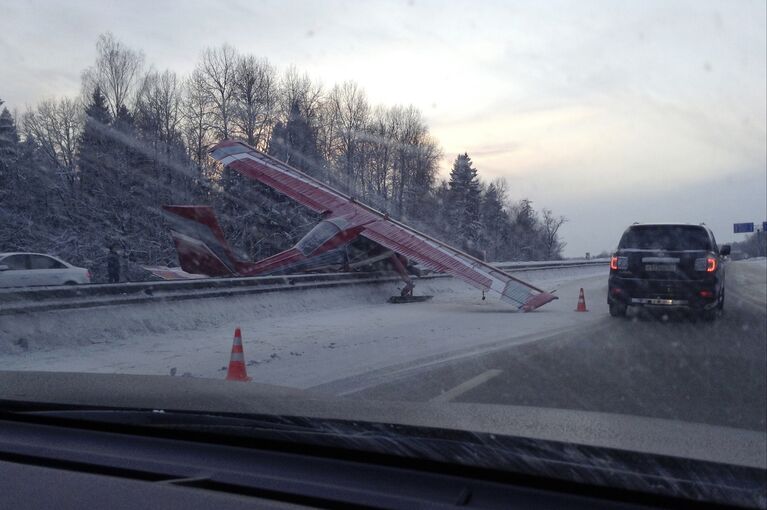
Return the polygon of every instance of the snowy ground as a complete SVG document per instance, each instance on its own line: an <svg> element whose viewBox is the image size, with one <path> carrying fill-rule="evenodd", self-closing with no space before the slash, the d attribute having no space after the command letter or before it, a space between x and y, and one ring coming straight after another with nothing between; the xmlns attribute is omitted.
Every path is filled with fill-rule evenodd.
<svg viewBox="0 0 767 510"><path fill-rule="evenodd" d="M480 293L458 281L447 279L420 282L417 293L436 295L430 302L404 305L390 305L384 301L397 290L393 284L253 295L235 298L220 298L167 303L108 307L42 313L31 316L8 316L0 318L0 370L30 370L185 375L223 379L229 358L234 327L242 327L248 374L258 382L305 388L408 363L484 351L530 341L598 320L607 314L605 300L607 267L585 267L520 273L521 277L547 290L556 289L560 299L528 315L491 299L482 301ZM574 313L580 287L584 288L590 313Z"/></svg>
<svg viewBox="0 0 767 510"><path fill-rule="evenodd" d="M763 309L767 303L767 258L762 257L737 262L738 266L738 271L732 274L733 280L729 283L734 283L737 287L741 298Z"/></svg>

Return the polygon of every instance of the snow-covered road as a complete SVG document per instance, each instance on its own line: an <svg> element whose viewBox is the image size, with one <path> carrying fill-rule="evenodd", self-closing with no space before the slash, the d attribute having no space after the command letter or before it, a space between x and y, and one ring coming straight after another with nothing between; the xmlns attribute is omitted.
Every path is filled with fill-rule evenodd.
<svg viewBox="0 0 767 510"><path fill-rule="evenodd" d="M160 306L149 304L47 312L26 317L0 317L0 370L30 370L154 374L217 378L224 378L235 327L242 327L247 371L254 381L300 388L309 388L368 373L475 353L535 340L568 329L584 326L605 316L606 267L585 267L568 269L531 271L520 276L544 289L556 289L560 299L529 315L515 311L509 306L490 299L482 302L480 293L453 279L422 281L416 293L436 295L430 302L392 306L384 301L397 290L393 284L336 288L166 303ZM590 313L574 313L580 287L584 288Z"/></svg>

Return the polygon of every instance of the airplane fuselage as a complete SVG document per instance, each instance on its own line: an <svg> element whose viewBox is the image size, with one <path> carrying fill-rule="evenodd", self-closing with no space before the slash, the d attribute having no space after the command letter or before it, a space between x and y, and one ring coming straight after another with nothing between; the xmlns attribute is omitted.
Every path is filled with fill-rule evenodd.
<svg viewBox="0 0 767 510"><path fill-rule="evenodd" d="M246 276L273 274L290 270L302 269L304 270L336 263L343 264L343 248L359 236L364 229L365 225L377 220L376 216L350 208L346 215L343 210L339 215L332 218L322 220L311 230L292 248L257 262L248 265L239 269L239 274Z"/></svg>

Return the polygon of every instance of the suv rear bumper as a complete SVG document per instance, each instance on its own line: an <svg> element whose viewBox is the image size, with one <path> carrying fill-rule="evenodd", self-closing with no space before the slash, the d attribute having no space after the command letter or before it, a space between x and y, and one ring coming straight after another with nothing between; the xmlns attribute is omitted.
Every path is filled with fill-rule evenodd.
<svg viewBox="0 0 767 510"><path fill-rule="evenodd" d="M610 275L608 283L608 304L617 304L663 308L686 308L698 310L710 309L716 306L719 295L719 286L716 280L663 280L628 278L623 278L616 275Z"/></svg>

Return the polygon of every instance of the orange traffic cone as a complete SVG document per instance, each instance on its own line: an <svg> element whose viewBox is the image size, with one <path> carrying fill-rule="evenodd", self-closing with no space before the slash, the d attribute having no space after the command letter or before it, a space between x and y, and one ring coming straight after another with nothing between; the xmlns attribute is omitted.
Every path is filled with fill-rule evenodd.
<svg viewBox="0 0 767 510"><path fill-rule="evenodd" d="M227 373L226 380L241 381L249 381L252 379L247 376L244 360L244 356L241 332L239 326L235 331L230 361Z"/></svg>
<svg viewBox="0 0 767 510"><path fill-rule="evenodd" d="M588 311L586 307L584 292L583 288L581 288L580 291L577 305L576 312L586 312Z"/></svg>

